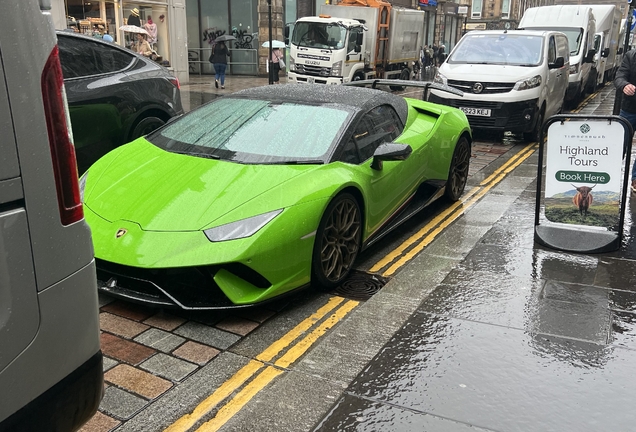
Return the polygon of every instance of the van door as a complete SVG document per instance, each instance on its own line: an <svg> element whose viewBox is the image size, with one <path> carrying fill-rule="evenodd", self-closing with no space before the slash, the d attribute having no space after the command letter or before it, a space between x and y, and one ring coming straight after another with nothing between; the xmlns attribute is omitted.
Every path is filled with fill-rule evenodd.
<svg viewBox="0 0 636 432"><path fill-rule="evenodd" d="M8 97L1 52L0 53L0 348L0 372L28 346L35 336L39 325L39 312L30 237L27 221L23 190L17 155L17 149L11 114L9 108Z"/></svg>
<svg viewBox="0 0 636 432"><path fill-rule="evenodd" d="M545 87L547 91L546 104L546 111L545 116L548 117L555 114L558 110L562 101L558 101L558 97L554 97L559 80L557 73L561 74L563 72L559 69L552 69L548 68L546 73L547 79L546 85ZM547 48L548 56L547 63L548 65L552 64L556 61L557 55L556 42L554 34L548 38L548 50Z"/></svg>
<svg viewBox="0 0 636 432"><path fill-rule="evenodd" d="M559 108L561 108L564 102L569 83L569 72L570 56L569 43L567 37L564 35L556 35L555 39L556 43L557 57L564 57L564 65L556 75L558 81L555 85L555 95L554 93L555 100L560 100Z"/></svg>

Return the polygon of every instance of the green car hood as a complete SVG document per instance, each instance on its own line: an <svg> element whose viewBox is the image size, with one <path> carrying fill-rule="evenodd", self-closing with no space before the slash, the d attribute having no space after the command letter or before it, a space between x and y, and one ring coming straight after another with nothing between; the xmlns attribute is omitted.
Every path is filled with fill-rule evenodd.
<svg viewBox="0 0 636 432"><path fill-rule="evenodd" d="M85 205L101 217L109 221L126 220L136 223L145 231L191 231L200 230L218 218L264 193L273 189L301 174L313 170L318 166L300 165L246 165L172 153L159 149L142 138L110 153L90 168L86 182Z"/></svg>

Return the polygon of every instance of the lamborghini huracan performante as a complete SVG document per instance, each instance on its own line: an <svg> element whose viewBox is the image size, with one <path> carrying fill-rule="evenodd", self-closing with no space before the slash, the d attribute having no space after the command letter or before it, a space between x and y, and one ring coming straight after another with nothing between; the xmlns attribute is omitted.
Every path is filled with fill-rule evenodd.
<svg viewBox="0 0 636 432"><path fill-rule="evenodd" d="M169 123L154 132L108 153L90 168L80 181L85 217L92 229L100 289L117 297L163 307L190 309L219 309L254 305L311 284L332 288L343 282L352 268L359 252L439 197L458 201L466 184L469 168L471 137L468 121L461 110L359 86L365 82L356 82L356 86L282 85L244 90L213 101ZM421 83L424 87L447 88L431 83Z"/></svg>

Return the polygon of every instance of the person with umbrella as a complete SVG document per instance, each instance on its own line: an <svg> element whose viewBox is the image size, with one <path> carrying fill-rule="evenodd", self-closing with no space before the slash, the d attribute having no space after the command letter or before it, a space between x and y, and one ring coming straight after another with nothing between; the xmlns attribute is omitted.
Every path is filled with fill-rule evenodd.
<svg viewBox="0 0 636 432"><path fill-rule="evenodd" d="M268 66L268 73L271 73L272 81L275 84L280 84L279 79L280 81L279 75L280 71L285 67L284 59L284 55L280 49L285 47L284 43L275 39L272 43L271 59L269 59ZM261 46L269 48L269 41L265 41Z"/></svg>
<svg viewBox="0 0 636 432"><path fill-rule="evenodd" d="M149 43L146 39L144 33L136 33L137 40L133 47L133 51L143 55L146 57L150 57L153 53L152 49Z"/></svg>
<svg viewBox="0 0 636 432"><path fill-rule="evenodd" d="M211 55L209 60L213 65L215 72L215 87L218 88L220 80L221 89L224 89L225 73L227 66L227 58L230 54L228 49L225 44L225 40L233 40L227 38L234 38L231 36L227 36L224 38L222 36L216 39L216 44L213 46Z"/></svg>

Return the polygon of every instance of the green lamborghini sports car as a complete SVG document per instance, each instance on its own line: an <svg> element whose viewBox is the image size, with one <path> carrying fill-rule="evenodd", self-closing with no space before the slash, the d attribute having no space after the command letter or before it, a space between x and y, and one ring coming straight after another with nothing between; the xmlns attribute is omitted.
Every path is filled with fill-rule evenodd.
<svg viewBox="0 0 636 432"><path fill-rule="evenodd" d="M269 86L245 90L215 100L165 125L151 134L111 151L90 167L80 182L86 220L91 226L101 290L124 299L164 307L188 309L220 309L254 305L311 284L332 288L346 279L360 251L441 196L455 202L463 193L469 170L471 135L468 122L461 110L359 86L366 82L356 82L354 86L291 85ZM431 87L457 91L431 83L419 83L427 89Z"/></svg>

